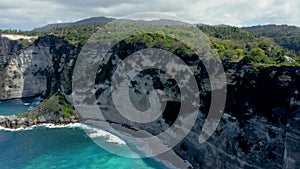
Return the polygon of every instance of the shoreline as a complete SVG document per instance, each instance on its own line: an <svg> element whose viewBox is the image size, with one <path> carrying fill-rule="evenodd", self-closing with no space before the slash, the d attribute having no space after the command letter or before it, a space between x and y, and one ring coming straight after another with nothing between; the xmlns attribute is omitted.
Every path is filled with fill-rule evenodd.
<svg viewBox="0 0 300 169"><path fill-rule="evenodd" d="M144 130L136 129L129 126L123 125L119 123L113 122L101 121L97 121L97 129L104 130L115 135L123 140L125 140L119 135L114 133L114 132L107 129L107 123L112 126L113 130L117 130L118 132L125 133L127 136L128 134L131 136L144 138L154 136L148 132ZM167 167L169 168L188 169L192 169L193 167L189 161L183 159L178 155L175 152L172 148L171 149L164 153L160 154L156 156L150 157L162 163ZM145 142L135 142L128 140L126 140L131 145L133 145L136 150L142 153L146 154L147 152L144 151L148 151L142 148L145 146L149 146L149 143ZM155 145L158 147L166 147L168 146L161 142ZM152 150L150 149L149 149L150 152Z"/></svg>
<svg viewBox="0 0 300 169"><path fill-rule="evenodd" d="M8 128L0 126L0 131L7 131L11 132L24 131L33 130L34 128L43 127L51 129L58 128L81 128L82 123L72 123L59 125L59 124L46 123L42 123L42 124L33 125L28 127L11 128Z"/></svg>
<svg viewBox="0 0 300 169"><path fill-rule="evenodd" d="M33 119L32 117L23 117L21 113L21 115L11 115L7 116L3 115L0 115L0 127L6 128L9 129L15 129L26 128L38 125L48 124L59 125L66 125L70 124L79 123L77 116L71 116L67 118L55 115L51 114L43 115L39 116Z"/></svg>
<svg viewBox="0 0 300 169"><path fill-rule="evenodd" d="M112 142L118 144L122 144L127 143L122 138L110 131L101 128L101 125L95 128L85 124L80 123L77 118L75 120L62 123L42 122L34 122L33 120L31 124L25 125L16 125L8 127L7 125L2 125L7 123L3 123L3 119L11 121L18 121L23 118L18 117L15 115L8 116L4 116L0 115L0 131L7 131L11 132L20 131L32 130L37 127L56 128L63 128L67 127L74 128L78 127L82 129L88 128L96 131L94 136L99 137L108 137L108 142ZM175 153L173 149L171 149L164 153L157 156L150 157L170 168L174 168L183 169L193 168L191 164L187 161L181 158ZM122 132L126 132L127 134L144 137L153 136L146 131L142 130L135 130L118 123L102 122L103 123L108 123ZM141 150L137 144L136 147L139 151ZM166 146L162 142L160 146ZM89 137L93 137L90 134ZM31 119L27 118L29 121ZM131 143L133 142L127 141Z"/></svg>
<svg viewBox="0 0 300 169"><path fill-rule="evenodd" d="M22 97L18 97L4 98L6 99L0 98L0 102L3 102L11 100L18 100L29 99L33 98L31 99L36 98L42 96L42 94L38 94L31 96L26 96L24 97L20 96Z"/></svg>

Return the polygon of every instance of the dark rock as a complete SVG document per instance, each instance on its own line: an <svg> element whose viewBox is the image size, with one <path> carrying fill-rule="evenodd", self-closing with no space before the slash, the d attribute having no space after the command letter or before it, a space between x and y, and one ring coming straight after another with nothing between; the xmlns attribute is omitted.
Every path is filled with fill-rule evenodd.
<svg viewBox="0 0 300 169"><path fill-rule="evenodd" d="M43 124L47 123L60 124L64 124L77 123L78 121L78 117L76 116L72 116L69 118L64 118L61 116L51 116L47 115L51 118L44 118L47 117L46 115L41 115L36 118L37 119L32 120L32 118L26 117L18 117L14 115L10 115L12 116L0 116L0 126L7 128L22 128L29 127L33 125Z"/></svg>

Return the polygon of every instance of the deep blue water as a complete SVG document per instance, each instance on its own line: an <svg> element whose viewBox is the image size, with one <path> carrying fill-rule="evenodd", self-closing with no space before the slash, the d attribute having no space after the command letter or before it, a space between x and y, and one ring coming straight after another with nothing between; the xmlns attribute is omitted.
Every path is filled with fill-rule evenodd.
<svg viewBox="0 0 300 169"><path fill-rule="evenodd" d="M53 128L48 128L43 126L41 127L36 127L30 130L8 131L0 129L0 169L58 169L75 169L79 168L96 169L157 169L167 168L165 166L151 158L143 159L134 159L117 156L110 153L96 145L79 126L75 127ZM13 107L17 111L21 111L26 110L26 106L14 106L11 104L14 103L20 104L20 100L11 100L10 102L0 105L0 110L7 110L3 105L11 105L7 112L11 112ZM122 145L114 143L108 143L111 144L111 148L116 148L116 146L124 146L124 149L128 148L127 145Z"/></svg>

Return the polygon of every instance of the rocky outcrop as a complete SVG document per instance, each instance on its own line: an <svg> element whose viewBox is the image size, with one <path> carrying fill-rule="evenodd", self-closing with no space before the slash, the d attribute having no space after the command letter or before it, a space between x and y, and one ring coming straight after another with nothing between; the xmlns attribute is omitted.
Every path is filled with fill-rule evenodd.
<svg viewBox="0 0 300 169"><path fill-rule="evenodd" d="M50 96L46 99L42 100L43 99L40 99L36 102L32 103L32 109L22 114L19 114L7 116L0 116L0 126L4 127L5 128L13 128L11 129L20 128L24 128L29 127L33 125L46 124L44 123L53 124L57 125L55 124L63 125L71 123L77 123L78 121L78 116L73 108L67 101L65 97L59 93L55 93Z"/></svg>
<svg viewBox="0 0 300 169"><path fill-rule="evenodd" d="M13 129L31 127L29 126L44 124L49 124L47 123L58 125L64 125L72 123L77 123L78 121L78 117L76 116L71 116L67 118L59 115L59 114L53 112L51 113L45 114L35 117L33 116L29 117L25 117L18 115L4 116L0 116L0 125L1 127Z"/></svg>

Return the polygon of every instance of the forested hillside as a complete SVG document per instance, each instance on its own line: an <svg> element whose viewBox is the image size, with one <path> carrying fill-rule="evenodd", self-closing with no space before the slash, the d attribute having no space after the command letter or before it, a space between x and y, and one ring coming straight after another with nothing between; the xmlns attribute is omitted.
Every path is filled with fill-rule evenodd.
<svg viewBox="0 0 300 169"><path fill-rule="evenodd" d="M277 44L282 46L288 49L298 52L300 51L300 28L295 26L281 25L262 25L264 26L259 25L259 26L248 27L244 27L243 29L258 35L260 37L266 37L274 39L274 40Z"/></svg>
<svg viewBox="0 0 300 169"><path fill-rule="evenodd" d="M219 55L221 59L225 61L247 63L258 65L300 65L300 28L294 26L280 25L281 26L271 25L248 27L241 28L228 26L212 26L200 24L196 26L207 35L210 39L214 48ZM83 46L90 36L98 30L105 23L98 22L99 18L96 23L89 20L78 21L67 25L52 27L48 32L42 31L36 31L41 29L34 29L35 31L0 30L0 33L7 34L16 34L42 36L48 35L50 34L55 36L62 37L70 43L76 45ZM150 36L141 35L145 43L150 42L156 44L152 41L161 41L161 38L156 39ZM25 40L21 39L24 45L22 46L26 47L30 43ZM163 41L168 42L173 38L170 37L164 37Z"/></svg>
<svg viewBox="0 0 300 169"><path fill-rule="evenodd" d="M263 36L251 31L247 31L245 28L241 29L241 28L226 26L228 27L221 27L205 25L198 25L199 29L205 33L209 36L215 49L218 52L220 57L224 60L237 62L240 61L247 63L261 64L268 65L283 65L281 64L290 65L297 65L297 62L299 62L299 53L292 49L287 47L289 44L282 41L279 42L271 36L277 37L277 32L269 33L269 36ZM264 27L262 25L261 30L268 30L268 26ZM289 29L295 28L294 26Z"/></svg>

